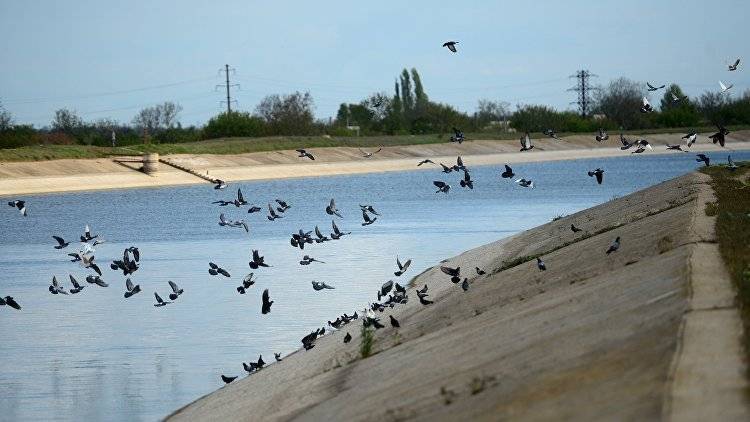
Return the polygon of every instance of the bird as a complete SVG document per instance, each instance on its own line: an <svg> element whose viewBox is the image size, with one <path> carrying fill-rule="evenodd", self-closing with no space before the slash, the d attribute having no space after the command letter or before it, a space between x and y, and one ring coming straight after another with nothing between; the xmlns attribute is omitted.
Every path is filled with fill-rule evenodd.
<svg viewBox="0 0 750 422"><path fill-rule="evenodd" d="M308 152L304 149L295 149L297 150L295 151L299 153L298 158L308 158L311 160L315 160L315 158L312 154Z"/></svg>
<svg viewBox="0 0 750 422"><path fill-rule="evenodd" d="M486 273L487 272L483 270L478 267L475 267L475 269L477 273L477 275L485 275Z"/></svg>
<svg viewBox="0 0 750 422"><path fill-rule="evenodd" d="M324 282L311 281L314 290L319 291L325 289L335 289L335 287L329 285Z"/></svg>
<svg viewBox="0 0 750 422"><path fill-rule="evenodd" d="M653 150L653 148L650 144L646 139L639 139L635 141L634 145L635 145L640 148L640 147L644 148L648 148L649 150Z"/></svg>
<svg viewBox="0 0 750 422"><path fill-rule="evenodd" d="M710 166L710 158L704 154L701 153L696 155L696 162L701 162L705 163L705 166Z"/></svg>
<svg viewBox="0 0 750 422"><path fill-rule="evenodd" d="M243 194L242 196L241 188L238 188L237 193L237 198L233 201L235 206L239 207L239 206L243 205L247 205L248 203L244 198Z"/></svg>
<svg viewBox="0 0 750 422"><path fill-rule="evenodd" d="M665 88L665 85L662 85L658 87L656 87L647 82L647 90L650 92L656 91L660 89Z"/></svg>
<svg viewBox="0 0 750 422"><path fill-rule="evenodd" d="M49 292L56 295L59 294L68 295L68 292L61 286L59 284L55 276L53 276L51 284L48 288Z"/></svg>
<svg viewBox="0 0 750 422"><path fill-rule="evenodd" d="M606 252L606 254L609 254L618 250L620 246L620 237L618 236L610 246Z"/></svg>
<svg viewBox="0 0 750 422"><path fill-rule="evenodd" d="M364 222L360 225L365 226L370 225L374 223L377 219L377 217L373 217L371 218L365 210L362 210L362 215Z"/></svg>
<svg viewBox="0 0 750 422"><path fill-rule="evenodd" d="M281 353L278 353L274 352L274 356L276 361L279 362L283 361L282 360L281 355Z"/></svg>
<svg viewBox="0 0 750 422"><path fill-rule="evenodd" d="M352 233L350 232L342 232L335 223L336 222L332 220L332 227L333 233L330 234L331 239L335 239L337 240L339 239L345 235L348 235Z"/></svg>
<svg viewBox="0 0 750 422"><path fill-rule="evenodd" d="M53 236L55 235L51 236L57 241L58 245L54 246L55 249L62 249L68 246L70 243L65 241L64 239L58 236Z"/></svg>
<svg viewBox="0 0 750 422"><path fill-rule="evenodd" d="M326 206L325 210L328 215L335 215L341 218L343 218L342 216L337 209L335 203L334 199L332 198L328 206Z"/></svg>
<svg viewBox="0 0 750 422"><path fill-rule="evenodd" d="M561 140L557 135L557 134L554 129L549 128L545 130L544 129L543 133L548 136L552 138L557 140Z"/></svg>
<svg viewBox="0 0 750 422"><path fill-rule="evenodd" d="M442 168L442 172L445 173L451 173L453 170L453 168L445 165L441 162L442 163L439 163Z"/></svg>
<svg viewBox="0 0 750 422"><path fill-rule="evenodd" d="M455 171L463 170L466 170L466 166L465 166L461 157L459 156L457 156L456 164L451 168Z"/></svg>
<svg viewBox="0 0 750 422"><path fill-rule="evenodd" d="M397 259L396 261L398 268L398 269L394 274L396 277L400 276L406 272L409 267L411 263L411 259L410 259L406 261L402 264L397 255Z"/></svg>
<svg viewBox="0 0 750 422"><path fill-rule="evenodd" d="M386 295L392 290L394 283L391 279L382 285L380 291L379 291L382 296Z"/></svg>
<svg viewBox="0 0 750 422"><path fill-rule="evenodd" d="M592 171L588 171L588 176L591 177L595 176L598 184L601 185L603 181L603 178L604 170L598 168Z"/></svg>
<svg viewBox="0 0 750 422"><path fill-rule="evenodd" d="M632 147L635 144L631 143L627 138L626 139L622 133L620 133L620 141L622 145L620 148L622 150L626 150Z"/></svg>
<svg viewBox="0 0 750 422"><path fill-rule="evenodd" d="M719 131L709 136L710 139L712 139L713 144L719 143L720 146L723 147L725 146L725 140L726 140L725 136L729 134L730 132L724 127L720 125L717 125L718 130Z"/></svg>
<svg viewBox="0 0 750 422"><path fill-rule="evenodd" d="M736 71L740 62L740 61L739 57L733 64L728 65L728 70L731 71Z"/></svg>
<svg viewBox="0 0 750 422"><path fill-rule="evenodd" d="M719 84L721 93L725 93L730 90L733 86L733 84L726 85L721 81L719 81Z"/></svg>
<svg viewBox="0 0 750 422"><path fill-rule="evenodd" d="M609 137L607 133L603 128L599 128L598 130L598 134L595 137L595 139L599 142L609 139Z"/></svg>
<svg viewBox="0 0 750 422"><path fill-rule="evenodd" d="M271 309L271 305L275 302L271 300L270 299L269 294L269 290L265 289L262 294L262 314L266 314L270 313Z"/></svg>
<svg viewBox="0 0 750 422"><path fill-rule="evenodd" d="M471 177L469 173L465 168L464 171L464 176L462 180L460 180L460 186L462 187L466 187L473 190L474 185L473 184L473 180L471 180Z"/></svg>
<svg viewBox="0 0 750 422"><path fill-rule="evenodd" d="M501 175L502 178L511 178L516 175L515 174L512 169L509 165L505 164L505 170Z"/></svg>
<svg viewBox="0 0 750 422"><path fill-rule="evenodd" d="M540 257L537 257L537 266L540 271L546 271L546 266L545 264Z"/></svg>
<svg viewBox="0 0 750 422"><path fill-rule="evenodd" d="M681 151L686 153L689 151L686 151L682 150L682 146L679 144L674 145L666 144L665 143L667 150L676 150Z"/></svg>
<svg viewBox="0 0 750 422"><path fill-rule="evenodd" d="M468 278L464 278L463 283L462 281L461 287L464 292L468 290L470 286L468 280Z"/></svg>
<svg viewBox="0 0 750 422"><path fill-rule="evenodd" d="M108 285L100 276L96 275L97 276L91 275L87 275L85 281L86 279L86 282L91 284L95 284L101 287L108 287Z"/></svg>
<svg viewBox="0 0 750 422"><path fill-rule="evenodd" d="M638 146L636 150L631 152L631 154L637 154L645 152L645 148L641 146Z"/></svg>
<svg viewBox="0 0 750 422"><path fill-rule="evenodd" d="M226 182L220 179L215 179L213 183L215 184L214 189L219 190L225 189L228 186Z"/></svg>
<svg viewBox="0 0 750 422"><path fill-rule="evenodd" d="M21 200L12 200L14 201L9 201L8 204L10 207L14 207L18 209L18 210L23 216L27 216L27 210L25 205L25 201Z"/></svg>
<svg viewBox="0 0 750 422"><path fill-rule="evenodd" d="M6 305L17 310L21 310L21 307L15 300L12 296L5 296L4 298L0 298L0 306L4 306Z"/></svg>
<svg viewBox="0 0 750 422"><path fill-rule="evenodd" d="M131 279L127 277L126 282L126 292L125 292L123 297L128 298L140 292L141 290L140 285L134 285Z"/></svg>
<svg viewBox="0 0 750 422"><path fill-rule="evenodd" d="M81 237L80 235L80 241L83 243L90 241L98 237L98 235L92 235L91 232L90 228L88 224L85 225L84 233Z"/></svg>
<svg viewBox="0 0 750 422"><path fill-rule="evenodd" d="M350 342L352 338L351 334L347 332L345 336L344 337L343 341L344 343L348 343Z"/></svg>
<svg viewBox="0 0 750 422"><path fill-rule="evenodd" d="M69 275L69 278L73 286L74 287L68 291L72 294L74 294L78 293L84 289L84 286L80 285L80 283L71 275Z"/></svg>
<svg viewBox="0 0 750 422"><path fill-rule="evenodd" d="M582 231L582 229L578 228L573 224L571 224L570 227L571 231L573 231L575 233Z"/></svg>
<svg viewBox="0 0 750 422"><path fill-rule="evenodd" d="M427 298L427 294L423 294L417 293L418 297L421 304L426 306L427 305L433 304L434 302L428 299Z"/></svg>
<svg viewBox="0 0 750 422"><path fill-rule="evenodd" d="M733 171L740 167L734 163L734 162L731 157L731 155L728 155L727 159L728 163L727 168L731 171Z"/></svg>
<svg viewBox="0 0 750 422"><path fill-rule="evenodd" d="M98 275L102 275L102 273L100 269L97 264L93 263L95 258L93 255L89 256L85 254L84 254L80 256L81 260L81 264L82 264L84 268L89 268L95 271Z"/></svg>
<svg viewBox="0 0 750 422"><path fill-rule="evenodd" d="M274 220L279 218L283 218L283 216L277 214L275 210L273 208L269 202L268 206L269 214L266 218L270 221L274 221Z"/></svg>
<svg viewBox="0 0 750 422"><path fill-rule="evenodd" d="M157 307L162 307L172 302L167 302L162 299L158 294L159 293L154 292L154 295L157 303L152 306Z"/></svg>
<svg viewBox="0 0 750 422"><path fill-rule="evenodd" d="M643 97L642 100L642 104L643 104L640 110L643 113L649 113L653 111L653 108L646 97Z"/></svg>
<svg viewBox="0 0 750 422"><path fill-rule="evenodd" d="M684 95L678 96L675 92L671 91L670 92L671 96L674 103L677 103L688 98L686 95Z"/></svg>
<svg viewBox="0 0 750 422"><path fill-rule="evenodd" d="M372 214L380 216L380 214L376 211L372 205L364 205L360 204L359 206L361 209L366 211Z"/></svg>
<svg viewBox="0 0 750 422"><path fill-rule="evenodd" d="M379 153L382 149L382 147L377 150L373 152L367 152L359 148L359 150L365 159L366 158L371 158L374 154Z"/></svg>
<svg viewBox="0 0 750 422"><path fill-rule="evenodd" d="M460 280L460 267L458 267L454 268L445 266L441 266L440 269L443 273L448 275L451 276L451 281L454 283L458 283Z"/></svg>
<svg viewBox="0 0 750 422"><path fill-rule="evenodd" d="M428 163L434 164L434 162L433 161L429 159L427 159L420 161L417 165L417 166L421 166Z"/></svg>
<svg viewBox="0 0 750 422"><path fill-rule="evenodd" d="M447 47L451 52L455 53L457 52L456 45L457 44L460 42L456 41L448 41L444 43L443 43L442 47Z"/></svg>
<svg viewBox="0 0 750 422"><path fill-rule="evenodd" d="M438 193L442 192L447 194L450 189L450 185L444 182L440 181L433 181L433 184L439 189L434 193Z"/></svg>
<svg viewBox="0 0 750 422"><path fill-rule="evenodd" d="M229 377L222 374L221 377L222 381L226 384L228 384L232 382L238 378L237 376Z"/></svg>
<svg viewBox="0 0 750 422"><path fill-rule="evenodd" d="M329 241L330 239L322 234L318 226L316 225L314 231L317 237L315 240L316 243L322 243L326 241Z"/></svg>
<svg viewBox="0 0 750 422"><path fill-rule="evenodd" d="M514 182L517 183L522 187L532 188L532 190L535 186L533 181L524 179L525 178L523 178L515 180L517 181Z"/></svg>
<svg viewBox="0 0 750 422"><path fill-rule="evenodd" d="M308 265L313 262L326 263L324 262L311 257L308 255L304 255L301 261L300 260L300 265Z"/></svg>
<svg viewBox="0 0 750 422"><path fill-rule="evenodd" d="M395 328L400 328L400 323L391 315L389 315L390 322L392 327Z"/></svg>
<svg viewBox="0 0 750 422"><path fill-rule="evenodd" d="M697 134L696 132L692 132L683 136L682 139L685 139L687 143L687 146L690 147L696 142L697 138Z"/></svg>
<svg viewBox="0 0 750 422"><path fill-rule="evenodd" d="M526 133L520 138L520 142L521 146L520 152L527 151L533 149L532 141L528 132L524 132Z"/></svg>
<svg viewBox="0 0 750 422"><path fill-rule="evenodd" d="M292 207L285 201L279 199L275 199L275 202L280 206L276 208L278 209L276 210L282 213Z"/></svg>
<svg viewBox="0 0 750 422"><path fill-rule="evenodd" d="M170 280L168 283L172 291L172 292L169 296L170 300L174 301L175 300L184 292L184 290L179 288L176 283Z"/></svg>
<svg viewBox="0 0 750 422"><path fill-rule="evenodd" d="M263 209L257 206L254 205L250 207L247 212L250 213L254 213L258 212L262 210Z"/></svg>
<svg viewBox="0 0 750 422"><path fill-rule="evenodd" d="M455 127L452 128L454 135L450 137L450 142L456 142L460 144L462 144L462 143L465 139L464 133L459 129Z"/></svg>
<svg viewBox="0 0 750 422"><path fill-rule="evenodd" d="M216 264L212 262L209 262L209 274L213 275L217 275L221 274L225 277L231 277L231 276L228 271L220 267Z"/></svg>

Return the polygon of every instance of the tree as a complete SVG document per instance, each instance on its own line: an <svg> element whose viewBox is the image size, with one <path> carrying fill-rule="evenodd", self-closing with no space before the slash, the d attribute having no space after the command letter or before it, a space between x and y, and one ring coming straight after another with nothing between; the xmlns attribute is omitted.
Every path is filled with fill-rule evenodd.
<svg viewBox="0 0 750 422"><path fill-rule="evenodd" d="M660 126L669 127L687 127L696 126L700 120L700 116L695 106L683 92L677 84L671 84L665 92L660 102L660 108L661 112L655 117ZM674 97L679 99L675 101Z"/></svg>
<svg viewBox="0 0 750 422"><path fill-rule="evenodd" d="M71 135L83 126L82 120L75 111L64 108L55 111L55 116L51 124L54 131L65 133Z"/></svg>
<svg viewBox="0 0 750 422"><path fill-rule="evenodd" d="M415 68L412 68L411 71L412 80L414 84L414 97L415 101L414 106L414 110L416 117L421 117L426 113L429 100L426 94L422 85L420 76Z"/></svg>
<svg viewBox="0 0 750 422"><path fill-rule="evenodd" d="M178 124L177 117L182 110L182 106L171 102L165 102L155 106L142 109L133 119L133 125L141 129L146 128L151 134L159 130L171 128Z"/></svg>
<svg viewBox="0 0 750 422"><path fill-rule="evenodd" d="M509 114L509 105L507 102L495 101L484 99L480 99L477 106L477 110L474 114L475 125L480 129L488 125L492 122L503 121Z"/></svg>
<svg viewBox="0 0 750 422"><path fill-rule="evenodd" d="M414 99L412 93L411 83L410 79L410 75L407 69L403 69L402 74L400 78L401 96L401 103L404 117L408 123L411 119L414 106Z"/></svg>
<svg viewBox="0 0 750 422"><path fill-rule="evenodd" d="M610 119L622 127L632 129L646 127L648 124L648 119L639 111L642 104L643 93L641 84L626 78L620 78L610 82L606 88L597 90L595 98L596 105L595 109L599 112L604 114Z"/></svg>
<svg viewBox="0 0 750 422"><path fill-rule="evenodd" d="M304 135L312 133L314 129L314 102L312 97L309 92L303 94L299 92L295 92L284 96L274 95L266 96L256 108L256 114L264 120L269 126L272 133L278 135Z"/></svg>
<svg viewBox="0 0 750 422"><path fill-rule="evenodd" d="M161 119L160 124L165 128L171 128L179 124L177 117L182 110L183 109L181 105L171 102L165 102L157 107L161 109L160 114Z"/></svg>
<svg viewBox="0 0 750 422"><path fill-rule="evenodd" d="M564 120L561 114L550 107L542 105L529 105L521 106L519 105L511 118L513 127L519 130L528 132L541 131L548 129L554 129L562 127Z"/></svg>
<svg viewBox="0 0 750 422"><path fill-rule="evenodd" d="M264 121L260 117L249 115L251 113L234 111L230 113L223 113L210 119L203 131L203 138L210 139L225 137L256 137L266 135L266 130Z"/></svg>
<svg viewBox="0 0 750 422"><path fill-rule="evenodd" d="M13 128L13 119L11 113L5 109L0 102L0 131L4 131L9 130Z"/></svg>

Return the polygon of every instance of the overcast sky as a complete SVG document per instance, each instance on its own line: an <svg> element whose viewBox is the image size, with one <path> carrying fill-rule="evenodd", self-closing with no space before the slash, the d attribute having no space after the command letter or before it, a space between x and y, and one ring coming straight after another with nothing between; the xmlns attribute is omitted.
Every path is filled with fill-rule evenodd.
<svg viewBox="0 0 750 422"><path fill-rule="evenodd" d="M0 0L0 100L20 124L48 125L56 108L75 108L86 121L107 117L128 123L140 108L169 100L183 105L182 124L201 124L221 110L222 93L214 87L223 81L217 70L227 63L237 70L230 78L242 87L233 93L241 110L253 111L260 99L267 94L310 91L315 100L317 118L334 116L340 102L358 102L373 91L393 92L394 79L404 67L417 67L429 98L472 113L479 98L507 101L513 105L537 103L568 110L576 94L565 90L575 83L567 77L583 67L598 75L594 82L602 84L620 76L659 84L677 82L691 96L707 90L718 90L718 80L734 84L734 96L750 87L750 1L665 0L661 1L465 1L457 2L380 0L368 3L336 0L313 1L116 1L112 0L34 1ZM740 56L746 65L736 72L727 72L727 64ZM446 40L459 40L457 55L440 46Z"/></svg>

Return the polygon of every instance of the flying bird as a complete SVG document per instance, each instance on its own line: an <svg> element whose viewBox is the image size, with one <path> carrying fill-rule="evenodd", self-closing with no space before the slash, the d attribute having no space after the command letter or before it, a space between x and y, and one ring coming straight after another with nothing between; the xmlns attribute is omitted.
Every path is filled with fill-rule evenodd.
<svg viewBox="0 0 750 422"><path fill-rule="evenodd" d="M653 111L654 110L653 108L646 97L643 97L642 100L642 104L643 104L640 110L643 113L649 113Z"/></svg>
<svg viewBox="0 0 750 422"><path fill-rule="evenodd" d="M441 46L448 48L451 52L455 53L457 52L456 45L457 44L460 42L456 41L447 41Z"/></svg>
<svg viewBox="0 0 750 422"><path fill-rule="evenodd" d="M368 215L367 211L363 210L362 211L362 216L364 221L361 226L365 226L373 224L377 219L377 217L372 217L372 218Z"/></svg>
<svg viewBox="0 0 750 422"><path fill-rule="evenodd" d="M696 132L692 132L683 136L682 139L685 139L688 147L690 148L696 141L697 139L697 134Z"/></svg>
<svg viewBox="0 0 750 422"><path fill-rule="evenodd" d="M463 187L468 187L468 188L473 190L473 181L470 176L469 172L465 169L464 170L464 176L462 180L460 180L460 186Z"/></svg>
<svg viewBox="0 0 750 422"><path fill-rule="evenodd" d="M408 260L402 264L400 260L397 255L397 263L398 269L394 274L396 277L400 276L406 272L409 267L411 263L411 259Z"/></svg>
<svg viewBox="0 0 750 422"><path fill-rule="evenodd" d="M295 151L299 153L298 158L308 158L311 160L315 160L315 158L312 154L308 152L304 149L298 149Z"/></svg>
<svg viewBox="0 0 750 422"><path fill-rule="evenodd" d="M6 305L17 310L21 310L21 307L15 300L12 296L6 296L3 298L0 297L0 306L4 306Z"/></svg>
<svg viewBox="0 0 750 422"><path fill-rule="evenodd" d="M595 139L599 142L609 139L609 137L607 133L603 128L599 128L598 133L595 137Z"/></svg>
<svg viewBox="0 0 750 422"><path fill-rule="evenodd" d="M620 237L618 236L610 246L606 252L606 254L609 254L618 250L620 246Z"/></svg>
<svg viewBox="0 0 750 422"><path fill-rule="evenodd" d="M521 146L520 152L527 151L533 149L532 141L528 132L527 132L520 138L520 142Z"/></svg>
<svg viewBox="0 0 750 422"><path fill-rule="evenodd" d="M740 61L739 57L733 64L728 65L728 70L731 71L736 71L740 62Z"/></svg>
<svg viewBox="0 0 750 422"><path fill-rule="evenodd" d="M561 140L557 135L557 134L554 129L549 128L545 130L544 129L543 133L548 136L552 138L557 140Z"/></svg>
<svg viewBox="0 0 750 422"><path fill-rule="evenodd" d="M733 86L733 84L726 85L721 81L719 81L719 84L721 93L725 93L730 90Z"/></svg>
<svg viewBox="0 0 750 422"><path fill-rule="evenodd" d="M450 137L450 142L456 142L460 144L462 144L462 143L465 139L464 133L462 131L455 127L452 128L454 135Z"/></svg>
<svg viewBox="0 0 750 422"><path fill-rule="evenodd" d="M445 173L451 173L453 170L453 168L447 166L442 163L440 163L440 165L442 168L442 172Z"/></svg>
<svg viewBox="0 0 750 422"><path fill-rule="evenodd" d="M271 305L275 302L271 300L270 299L269 294L269 290L265 289L262 294L262 314L266 314L270 313L271 309Z"/></svg>
<svg viewBox="0 0 750 422"><path fill-rule="evenodd" d="M283 218L283 216L278 215L273 208L269 202L268 206L269 214L266 218L270 221L274 221L274 220L279 218Z"/></svg>
<svg viewBox="0 0 750 422"><path fill-rule="evenodd" d="M90 228L88 224L85 225L84 233L81 237L80 235L80 241L83 243L90 241L98 237L98 235L92 235L91 232Z"/></svg>
<svg viewBox="0 0 750 422"><path fill-rule="evenodd" d="M702 154L697 154L696 162L701 162L705 163L705 166L710 166L710 158L704 154L700 153Z"/></svg>
<svg viewBox="0 0 750 422"><path fill-rule="evenodd" d="M352 233L350 232L342 232L335 223L336 222L332 220L332 228L333 232L330 236L332 240L333 239L338 240L339 239L345 235L348 235Z"/></svg>
<svg viewBox="0 0 750 422"><path fill-rule="evenodd" d="M440 181L433 181L433 184L439 189L434 193L438 193L442 192L447 194L450 189L450 185L444 182Z"/></svg>
<svg viewBox="0 0 750 422"><path fill-rule="evenodd" d="M56 295L59 294L68 295L68 292L61 286L59 284L55 276L53 276L51 284L48 288L49 292Z"/></svg>
<svg viewBox="0 0 750 422"><path fill-rule="evenodd" d="M55 235L51 236L57 241L58 245L54 246L55 249L62 249L68 246L70 243L65 241L64 239L58 236L53 236Z"/></svg>
<svg viewBox="0 0 750 422"><path fill-rule="evenodd" d="M684 100L688 98L687 95L678 96L675 92L671 91L670 92L671 96L674 103L677 103Z"/></svg>
<svg viewBox="0 0 750 422"><path fill-rule="evenodd" d="M535 187L534 182L530 180L526 180L525 178L521 178L516 180L515 183L517 183L522 187L528 188L532 188L533 189Z"/></svg>
<svg viewBox="0 0 750 422"><path fill-rule="evenodd" d="M9 201L8 204L10 207L14 207L18 209L18 210L23 216L27 216L27 210L25 205L25 201L21 200L12 200L14 201Z"/></svg>
<svg viewBox="0 0 750 422"><path fill-rule="evenodd" d="M417 166L421 166L421 165L429 163L434 164L435 164L432 160L428 159L427 159L420 161L417 165Z"/></svg>
<svg viewBox="0 0 750 422"><path fill-rule="evenodd" d="M325 289L335 289L335 287L329 285L324 282L311 281L312 285L312 286L315 291L319 291Z"/></svg>
<svg viewBox="0 0 750 422"><path fill-rule="evenodd" d="M594 177L595 175L598 184L601 185L603 181L603 178L604 170L598 168L592 171L588 171L588 176L590 177Z"/></svg>
<svg viewBox="0 0 750 422"><path fill-rule="evenodd" d="M717 125L718 130L719 131L709 136L710 139L712 139L713 144L719 143L720 146L723 147L725 146L726 137L730 132L724 127L720 125Z"/></svg>
<svg viewBox="0 0 750 422"><path fill-rule="evenodd" d="M660 89L665 88L665 85L663 85L656 87L647 82L647 90L650 92L656 91Z"/></svg>
<svg viewBox="0 0 750 422"><path fill-rule="evenodd" d="M214 185L214 189L219 190L225 189L228 186L226 182L220 179L215 179L214 181L215 187Z"/></svg>
<svg viewBox="0 0 750 422"><path fill-rule="evenodd" d="M511 167L506 164L505 165L505 170L501 175L502 178L511 178L516 175L515 174L512 169Z"/></svg>
<svg viewBox="0 0 750 422"><path fill-rule="evenodd" d="M367 152L363 150L360 147L359 150L364 158L371 158L374 154L379 153L382 149L382 147L377 150L373 152Z"/></svg>
<svg viewBox="0 0 750 422"><path fill-rule="evenodd" d="M380 214L376 211L372 205L364 205L360 204L359 207L360 205L361 210L364 210L372 214L380 216Z"/></svg>
<svg viewBox="0 0 750 422"><path fill-rule="evenodd" d="M686 151L682 150L682 146L679 144L674 145L666 144L665 143L667 150L676 150L681 151L686 153L689 151Z"/></svg>
<svg viewBox="0 0 750 422"><path fill-rule="evenodd" d="M174 301L175 300L184 292L184 290L179 288L176 283L170 280L168 283L172 291L172 292L169 296L170 300Z"/></svg>
<svg viewBox="0 0 750 422"><path fill-rule="evenodd" d="M85 288L71 275L69 275L69 277L70 281L73 286L74 287L68 291L72 294L76 294L83 290Z"/></svg>
<svg viewBox="0 0 750 422"><path fill-rule="evenodd" d="M448 275L451 276L451 281L454 283L458 283L460 280L460 267L458 267L454 268L445 266L441 266L440 269L443 273Z"/></svg>
<svg viewBox="0 0 750 422"><path fill-rule="evenodd" d="M131 279L127 277L126 282L126 292L125 292L123 297L128 298L140 292L141 290L140 285L134 285Z"/></svg>
<svg viewBox="0 0 750 422"><path fill-rule="evenodd" d="M341 218L343 218L342 216L337 209L335 203L334 199L332 198L328 206L326 206L325 210L328 215L335 215Z"/></svg>
<svg viewBox="0 0 750 422"><path fill-rule="evenodd" d="M101 287L108 287L108 285L100 276L96 275L97 276L91 275L87 275L85 281L86 279L86 282L91 284L95 284Z"/></svg>
<svg viewBox="0 0 750 422"><path fill-rule="evenodd" d="M152 306L158 307L162 307L172 302L168 302L164 301L155 291L154 295L157 303Z"/></svg>

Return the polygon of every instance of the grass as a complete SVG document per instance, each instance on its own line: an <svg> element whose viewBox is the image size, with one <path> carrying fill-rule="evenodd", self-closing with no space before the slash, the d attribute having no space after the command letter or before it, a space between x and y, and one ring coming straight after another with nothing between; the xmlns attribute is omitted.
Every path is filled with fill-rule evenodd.
<svg viewBox="0 0 750 422"><path fill-rule="evenodd" d="M361 331L360 355L363 359L369 357L372 352L372 347L374 343L374 330L370 328L363 325Z"/></svg>
<svg viewBox="0 0 750 422"><path fill-rule="evenodd" d="M739 307L744 326L743 344L747 360L750 356L750 186L747 182L750 175L750 162L743 162L741 168L733 172L729 171L723 166L713 166L700 170L712 177L711 183L718 201L713 206L711 213L715 213L716 217L715 227L720 252L738 294ZM707 206L706 213L710 214ZM750 376L750 367L747 374Z"/></svg>

